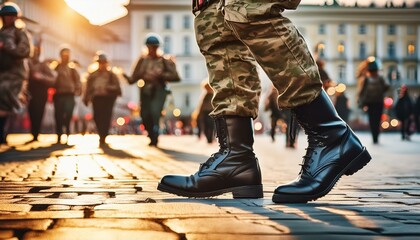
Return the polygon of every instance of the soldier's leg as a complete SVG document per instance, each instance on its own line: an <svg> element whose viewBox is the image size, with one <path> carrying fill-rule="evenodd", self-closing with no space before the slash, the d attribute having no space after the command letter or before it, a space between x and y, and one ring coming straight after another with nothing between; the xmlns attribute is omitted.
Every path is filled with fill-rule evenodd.
<svg viewBox="0 0 420 240"><path fill-rule="evenodd" d="M196 16L195 23L197 42L206 60L210 84L214 90L213 104L215 108L211 115L215 119L217 135L220 147L219 151L211 156L207 162L203 163L196 174L189 176L168 175L163 178L158 186L159 190L189 197L209 197L231 192L234 198L259 198L263 197L260 169L253 150L253 123L252 118L256 118L258 111L258 100L260 93L260 84L254 60L246 47L233 35L231 30L226 28L221 12L216 7L216 3L212 3L207 9Z"/></svg>
<svg viewBox="0 0 420 240"><path fill-rule="evenodd" d="M298 178L294 181L278 187L273 196L273 202L305 202L314 200L327 194L343 174L350 175L356 172L369 162L371 157L353 132L338 115L328 96L321 88L321 84L316 65L302 37L290 21L278 13L274 14L270 11L261 10L261 15L248 19L248 22L236 22L237 12L250 14L255 12L257 8L252 8L252 4L243 4L239 6L225 6L225 15L228 24L242 42L246 44L275 86L279 92L278 102L280 107L292 108L292 111L308 136L308 146Z"/></svg>

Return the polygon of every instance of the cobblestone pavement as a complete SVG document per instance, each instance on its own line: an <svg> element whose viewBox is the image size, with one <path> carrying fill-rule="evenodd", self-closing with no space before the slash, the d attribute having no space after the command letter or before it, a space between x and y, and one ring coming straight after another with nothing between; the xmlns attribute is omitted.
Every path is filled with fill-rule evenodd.
<svg viewBox="0 0 420 240"><path fill-rule="evenodd" d="M371 145L369 133L358 133L373 157L372 161L361 171L350 177L343 177L328 196L307 204L274 204L271 200L272 192L277 185L293 180L297 175L306 144L305 136L299 136L299 144L296 150L284 148L284 136L279 135L274 143L269 137L260 135L256 137L255 151L260 160L264 183L264 199L233 199L229 194L209 199L188 199L156 191L157 183L162 176L169 173L190 174L197 170L200 162L206 161L208 155L218 149L217 143L207 144L204 139L199 140L194 136L161 136L158 149L149 147L145 136L108 136L109 147L101 149L97 145L98 138L94 135L71 135L67 145L55 145L55 135L40 135L41 141L24 145L31 138L28 134L10 135L8 139L13 148L2 146L0 150L0 239L17 240L61 240L98 239L102 240L161 239L309 239L420 239L420 135L414 135L411 142L402 142L398 133L382 134L379 145Z"/></svg>

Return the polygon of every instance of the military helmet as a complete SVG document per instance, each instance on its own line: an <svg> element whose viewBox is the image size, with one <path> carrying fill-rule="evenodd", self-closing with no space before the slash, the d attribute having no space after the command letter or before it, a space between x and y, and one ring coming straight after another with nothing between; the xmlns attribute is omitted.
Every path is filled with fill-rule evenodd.
<svg viewBox="0 0 420 240"><path fill-rule="evenodd" d="M21 11L18 5L14 3L10 2L7 2L1 7L0 12L0 16L16 16L20 17L21 15Z"/></svg>
<svg viewBox="0 0 420 240"><path fill-rule="evenodd" d="M95 60L99 63L107 63L108 61L106 54L101 52L102 53L97 53L96 57L95 55Z"/></svg>
<svg viewBox="0 0 420 240"><path fill-rule="evenodd" d="M369 71L375 71L380 69L380 62L377 60L372 60L371 62L370 60L367 67Z"/></svg>
<svg viewBox="0 0 420 240"><path fill-rule="evenodd" d="M159 46L160 45L160 41L158 36L153 34L149 35L148 36L146 39L145 43L146 45L150 45Z"/></svg>

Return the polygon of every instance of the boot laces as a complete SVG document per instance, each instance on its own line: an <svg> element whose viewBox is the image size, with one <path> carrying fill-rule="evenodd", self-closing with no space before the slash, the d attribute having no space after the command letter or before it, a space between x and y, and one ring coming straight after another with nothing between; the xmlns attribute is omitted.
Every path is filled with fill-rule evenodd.
<svg viewBox="0 0 420 240"><path fill-rule="evenodd" d="M310 167L313 162L312 156L317 154L316 148L325 146L325 141L327 140L328 136L322 135L318 132L309 128L304 128L305 133L308 137L308 147L304 150L306 150L306 154L303 156L303 160L301 164L299 164L302 168L301 173L310 173Z"/></svg>
<svg viewBox="0 0 420 240"><path fill-rule="evenodd" d="M218 138L219 146L219 151L215 153L212 154L209 159L205 162L200 164L199 172L200 171L201 171L209 168L220 155L225 154L226 154L228 150L228 146L226 134L225 129L221 128L219 128L216 132L216 137Z"/></svg>

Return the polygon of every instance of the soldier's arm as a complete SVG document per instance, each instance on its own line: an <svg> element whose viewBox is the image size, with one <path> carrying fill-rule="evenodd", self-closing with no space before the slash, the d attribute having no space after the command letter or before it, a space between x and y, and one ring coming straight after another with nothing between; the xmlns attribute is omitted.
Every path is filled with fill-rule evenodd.
<svg viewBox="0 0 420 240"><path fill-rule="evenodd" d="M142 64L144 60L143 58L140 58L137 63L135 67L131 76L131 78L127 79L130 84L132 84L138 81L138 80L143 78L144 73L141 69Z"/></svg>
<svg viewBox="0 0 420 240"><path fill-rule="evenodd" d="M26 32L23 30L16 30L16 36L18 40L17 44L16 42L16 47L8 50L9 53L14 56L20 58L26 58L30 57L31 52L31 48L30 39Z"/></svg>

